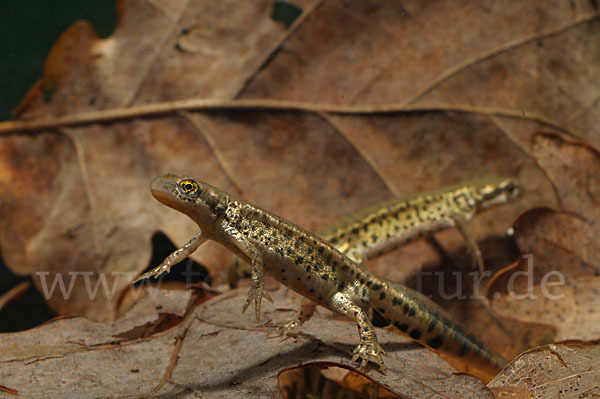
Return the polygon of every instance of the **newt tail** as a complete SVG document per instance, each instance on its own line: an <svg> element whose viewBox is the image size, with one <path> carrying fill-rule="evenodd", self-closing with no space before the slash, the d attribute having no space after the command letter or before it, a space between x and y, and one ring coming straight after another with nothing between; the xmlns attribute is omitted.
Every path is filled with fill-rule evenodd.
<svg viewBox="0 0 600 399"><path fill-rule="evenodd" d="M429 298L409 288L375 277L371 277L372 284L369 293L369 303L375 309L393 326L414 340L445 356L445 358L456 359L469 366L482 371L487 375L495 376L507 363L506 359L488 348L471 333L467 332L463 326L452 319L450 315Z"/></svg>

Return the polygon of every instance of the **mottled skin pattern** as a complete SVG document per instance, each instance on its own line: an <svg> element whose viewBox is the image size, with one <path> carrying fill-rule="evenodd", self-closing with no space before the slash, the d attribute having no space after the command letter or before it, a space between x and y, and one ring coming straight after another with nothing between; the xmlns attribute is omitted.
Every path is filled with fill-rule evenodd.
<svg viewBox="0 0 600 399"><path fill-rule="evenodd" d="M251 287L244 310L254 301L257 320L259 319L261 298L271 299L264 286L264 274L266 273L310 300L303 305L298 316L280 329L284 335L298 327L312 315L315 303L347 316L357 323L361 343L354 350L353 360L361 359L360 367L364 369L371 355L383 369L383 353L373 327L366 314L368 307L374 307L386 320L413 339L431 348L452 356L458 356L479 369L496 372L506 362L500 356L484 348L481 342L468 333L431 300L407 288L384 280L372 274L339 251L334 246L310 232L286 220L204 183L185 177L167 175L154 179L151 189L154 196L163 203L188 215L199 225L201 231L184 246L169 256L160 266L142 276L137 280L167 272L171 266L197 249L199 245L209 239L219 242L252 266Z"/></svg>

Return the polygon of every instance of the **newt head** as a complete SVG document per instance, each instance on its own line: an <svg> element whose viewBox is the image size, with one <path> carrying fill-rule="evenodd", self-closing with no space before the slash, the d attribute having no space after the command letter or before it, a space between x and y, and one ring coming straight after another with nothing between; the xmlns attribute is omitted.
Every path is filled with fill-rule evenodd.
<svg viewBox="0 0 600 399"><path fill-rule="evenodd" d="M503 178L495 176L488 176L475 185L473 195L477 202L479 208L484 209L492 206L506 203L521 196L524 190L523 187L518 180L511 178Z"/></svg>
<svg viewBox="0 0 600 399"><path fill-rule="evenodd" d="M179 176L170 174L154 178L151 184L151 190L152 194L157 200L170 207L186 214L201 226L203 231L210 231L218 214L227 208L227 195L206 183L200 182L190 177Z"/></svg>

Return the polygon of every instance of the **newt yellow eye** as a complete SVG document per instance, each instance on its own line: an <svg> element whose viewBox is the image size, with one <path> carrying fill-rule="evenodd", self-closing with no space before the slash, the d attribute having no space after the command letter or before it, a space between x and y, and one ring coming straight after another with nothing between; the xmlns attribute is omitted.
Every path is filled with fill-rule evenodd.
<svg viewBox="0 0 600 399"><path fill-rule="evenodd" d="M182 180L179 184L179 188L182 193L188 196L197 196L199 192L199 184L192 180L187 179L189 180Z"/></svg>

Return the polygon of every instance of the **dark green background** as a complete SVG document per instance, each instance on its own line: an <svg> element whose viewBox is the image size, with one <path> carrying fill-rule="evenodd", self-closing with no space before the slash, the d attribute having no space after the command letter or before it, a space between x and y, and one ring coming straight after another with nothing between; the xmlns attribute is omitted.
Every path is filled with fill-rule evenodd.
<svg viewBox="0 0 600 399"><path fill-rule="evenodd" d="M0 120L10 119L11 110L15 108L28 90L41 75L45 58L48 52L59 35L78 19L86 19L92 23L98 35L102 37L109 36L115 27L116 21L115 0L0 0Z"/></svg>
<svg viewBox="0 0 600 399"><path fill-rule="evenodd" d="M114 29L116 22L115 0L0 0L0 121L11 118L11 112L19 103L27 91L41 75L45 58L58 36L77 20L84 19L92 23L98 35L103 38L109 36ZM271 19L282 23L287 27L300 15L301 9L291 3L283 1L274 1Z"/></svg>

